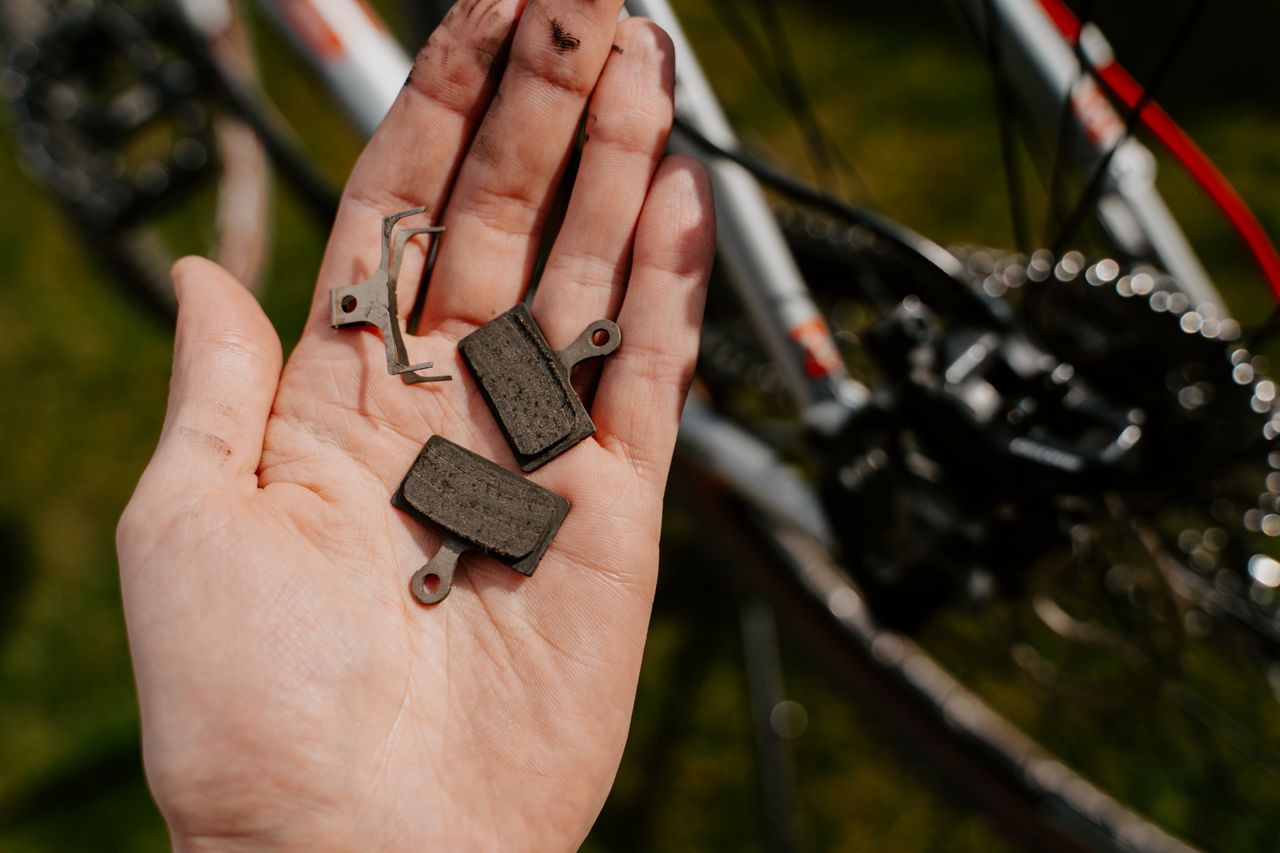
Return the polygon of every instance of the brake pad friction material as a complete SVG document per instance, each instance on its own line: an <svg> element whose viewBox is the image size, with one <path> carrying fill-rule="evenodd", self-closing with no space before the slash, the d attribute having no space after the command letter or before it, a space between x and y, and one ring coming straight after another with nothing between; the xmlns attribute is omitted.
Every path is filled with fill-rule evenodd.
<svg viewBox="0 0 1280 853"><path fill-rule="evenodd" d="M459 350L505 435L522 470L531 472L594 433L595 426L569 380L573 366L588 358L606 356L616 349L622 339L617 325L605 318L591 323L570 346L558 352L552 350L527 308L521 303L461 340Z"/></svg>
<svg viewBox="0 0 1280 853"><path fill-rule="evenodd" d="M410 584L413 595L423 604L433 604L447 596L458 557L467 550L482 550L525 576L531 576L571 507L567 499L512 472L438 435L430 437L391 502L439 529L446 536L441 551L415 574ZM424 582L432 574L440 580L435 592L427 589Z"/></svg>

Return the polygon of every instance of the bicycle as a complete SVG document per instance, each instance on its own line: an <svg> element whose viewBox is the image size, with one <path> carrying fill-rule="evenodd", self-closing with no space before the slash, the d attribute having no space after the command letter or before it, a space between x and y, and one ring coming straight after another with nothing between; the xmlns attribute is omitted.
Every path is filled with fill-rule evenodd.
<svg viewBox="0 0 1280 853"><path fill-rule="evenodd" d="M1027 778L1035 766L1051 759L1038 755L1028 743L1007 732L976 699L930 669L930 679L912 678L908 662L930 660L903 636L881 629L870 620L862 595L870 596L870 611L907 628L927 614L920 600L901 602L903 581L891 579L876 583L874 560L883 560L884 548L856 570L861 592L845 580L824 555L836 543L831 528L820 522L826 514L814 501L811 489L778 461L777 455L748 432L725 423L710 409L694 404L688 416L684 454L703 490L711 488L706 481L727 483L731 495L708 503L714 513L739 501L770 522L762 533L761 549L775 553L775 559L793 564L788 572L761 570L766 583L772 583L780 595L787 589L806 617L797 621L813 630L842 638L827 643L863 670L862 680L890 682L890 700L915 707L921 731L930 731L943 745L932 760L939 764L961 760L944 757L948 750L955 754L989 751L995 754L972 759L961 775L971 779L988 776L999 790L992 798L998 808L1002 799L1021 803L1021 809L1006 809L1008 823L1025 828L1033 837L1060 843L1122 845L1132 840L1125 833L1151 833L1150 849L1158 849L1162 837L1147 824L1115 811L1115 806L1071 773L1048 774L1054 778ZM888 222L856 211L858 229L835 234L825 223L799 221L791 240L806 250L801 259L812 269L828 268L823 278L834 278L833 265L843 276L850 267L859 270L868 281L878 278L920 290L919 294L897 292L890 286L879 313L893 322L877 332L880 357L899 367L911 353L932 351L939 361L947 335L970 324L980 332L989 332L1002 321L995 308L997 296L981 290L990 280L992 289L1013 290L1023 285L1017 278L1066 278L1065 285L1091 273L1103 284L1112 285L1121 279L1120 271L1064 255L1023 261L996 260L974 251L961 266L952 255ZM841 458L822 467L829 472L868 479L879 470L890 469L898 479L883 486L888 492L917 490L920 506L941 506L957 519L969 520L946 500L945 490L928 488L928 478L910 469L905 460L922 466L932 453L956 462L955 447L944 442L927 447L902 447L902 441L887 441L878 450L887 457L883 462L873 453L850 453L847 446L861 429L876 437L903 431L890 414L876 408L872 389L855 385L838 366L840 346L818 326L810 325L820 314L806 305L805 291L791 271L789 257L782 249L783 240L768 230L749 230L752 237L725 254L734 277L759 276L761 280L743 288L751 295L769 294L788 307L778 312L756 308L754 317L766 327L762 335L775 363L787 366L784 380L791 394L809 414L808 423ZM1122 411L1110 411L1102 397L1088 401L1091 413L1071 424L1071 429L1101 431L1116 445L1131 427L1141 427ZM702 124L686 123L687 144L702 149L716 149L717 159L736 154L726 126L708 118L703 105ZM716 406L759 407L768 394L754 388L741 395L744 399L726 401L724 395L734 395L736 376L717 377L714 364L706 365L707 387L722 386ZM925 574L926 579L942 589L938 607L957 594L956 586L972 585L973 572L945 571ZM1133 295L1149 298L1160 292L1170 301L1178 291L1148 273L1149 282L1128 276ZM766 210L754 200L727 202L723 208L762 228ZM1090 307L1072 304L1073 295L1026 308L1026 312L1056 316L1073 309L1078 314ZM1070 819L1083 822L1084 828L1062 830L1039 813L1048 802ZM1072 351L1086 365L1091 352L1068 335L1054 340L1051 349ZM909 388L902 391L915 393L916 416L939 413L938 401ZM1032 518L1039 539L1057 537L1054 518ZM733 355L733 341L711 341L706 360L714 362L718 352ZM755 194L739 172L722 180L746 197ZM670 30L679 33L672 19L665 18L660 4L646 9ZM828 482L828 499L848 500L848 488ZM857 498L853 504L859 514L873 511L878 498ZM1065 453L1063 448L1040 448L1040 467L1054 467L1052 450ZM1218 302L1201 280L1195 305ZM746 522L726 509L725 523L740 534ZM1186 594L1203 596L1213 591L1195 588L1195 574L1180 578L1192 590ZM975 273L980 285L976 292L954 286ZM1225 318L1211 317L1207 308L1200 316L1199 334L1207 320L1217 320L1219 335ZM858 424L848 410L852 400L869 419ZM1069 377L1059 382L1064 395L1081 386ZM758 460L757 471L744 471L740 462L745 456ZM947 719L960 722L960 734L944 734ZM851 216L848 209L819 198L839 215ZM1233 597L1224 597L1212 605L1230 610ZM730 240L740 229L730 221L724 230ZM899 248L897 257L879 250L887 243ZM1011 554L1010 563L1031 559L1025 552ZM930 339L930 326L942 328L943 338ZM992 573L1000 578L1017 573L1013 567ZM846 558L857 557L857 550L845 541ZM966 354L982 340L979 335L961 350ZM1088 460L1093 469L1102 470L1110 462ZM712 167L726 174L730 170L715 158ZM876 302L876 293L861 293L860 300ZM1040 371L1051 379L1060 363ZM693 100L686 75L684 98ZM1189 283L1197 280L1194 270L1185 274ZM1071 478L1063 476L1054 485L1059 488ZM1072 510L1088 516L1089 506ZM733 328L728 325L724 338L732 338ZM1248 388L1259 388L1257 383L1251 377ZM1122 315L1120 325L1129 322L1129 315ZM1053 330L1048 327L1040 332L1047 337ZM949 703L942 699L943 693L952 697ZM1179 322L1189 311L1179 311ZM857 304L845 310L857 313ZM743 418L750 424L755 414ZM843 242L832 243L833 234ZM1092 375L1101 370L1095 363Z"/></svg>

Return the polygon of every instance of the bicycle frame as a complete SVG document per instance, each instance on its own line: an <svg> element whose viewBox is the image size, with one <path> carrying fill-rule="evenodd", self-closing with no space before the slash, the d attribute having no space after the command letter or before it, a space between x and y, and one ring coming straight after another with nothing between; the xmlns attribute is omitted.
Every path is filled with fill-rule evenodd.
<svg viewBox="0 0 1280 853"><path fill-rule="evenodd" d="M356 129L366 138L371 135L392 105L412 66L411 59L372 10L359 0L257 0L261 6L318 73Z"/></svg>
<svg viewBox="0 0 1280 853"><path fill-rule="evenodd" d="M1038 0L954 0L960 11L984 30L998 35L1020 97L1030 106L1032 120L1047 139L1059 136L1059 121L1068 121L1075 164L1086 173L1105 168L1104 191L1097 205L1099 217L1119 249L1135 256L1154 256L1198 305L1219 307L1220 297L1155 187L1155 159L1147 148L1127 135L1124 122L1083 67L1076 49L1059 31ZM756 180L743 168L720 158L702 157L716 190L720 261L772 359L780 366L789 394L808 427L831 435L867 400L868 390L850 377L828 328L811 297ZM370 135L400 89L413 61L362 0L258 0L318 72L360 132ZM738 142L667 0L627 0L626 12L651 18L671 35L679 59L676 92L677 111L683 120L717 146L734 151ZM1093 57L1110 51L1100 32L1088 26L1080 37Z"/></svg>
<svg viewBox="0 0 1280 853"><path fill-rule="evenodd" d="M1136 257L1153 256L1195 303L1222 306L1220 296L1155 186L1156 166L1154 157L1143 144L1128 136L1126 124L1080 61L1086 55L1093 67L1106 65L1112 55L1110 46L1098 28L1089 24L1078 34L1079 46L1070 44L1038 0L952 0L980 32L993 34L998 43L984 47L1002 52L1002 61L1010 68L1009 81L1031 111L1031 119L1047 140L1063 136L1059 123L1065 121L1070 136L1063 148L1074 153L1075 164L1085 175L1104 169L1104 182L1097 206L1099 217L1117 248Z"/></svg>

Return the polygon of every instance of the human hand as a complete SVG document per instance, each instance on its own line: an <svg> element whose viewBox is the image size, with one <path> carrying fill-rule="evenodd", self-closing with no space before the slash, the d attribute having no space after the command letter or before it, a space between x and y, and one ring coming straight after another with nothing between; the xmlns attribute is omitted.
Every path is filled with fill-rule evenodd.
<svg viewBox="0 0 1280 853"><path fill-rule="evenodd" d="M673 58L669 40L648 21L616 21L621 0L462 0L420 54L404 90L352 173L329 245L304 335L281 374L280 342L257 304L226 272L206 260L186 259L174 269L180 310L169 408L157 451L120 523L118 538L125 609L140 698L147 777L178 849L291 847L309 849L569 849L583 839L609 790L625 742L656 576L663 489L696 348L714 231L710 190L699 166L662 153L672 117ZM407 592L408 577L439 547L439 537L388 501L427 437L437 432L513 468L508 446L456 354L457 340L524 297L554 194L585 106L587 139L570 205L531 308L553 347L563 347L596 317L616 318L624 343L603 366L591 411L598 433L530 477L571 500L572 510L532 579L485 558L466 556L444 603L424 609ZM367 277L376 266L381 216L418 205L443 213L443 234L418 337L407 339L411 361L432 360L455 381L409 387L388 373L376 331L330 329L328 292ZM400 276L401 311L412 304L425 253L414 240Z"/></svg>

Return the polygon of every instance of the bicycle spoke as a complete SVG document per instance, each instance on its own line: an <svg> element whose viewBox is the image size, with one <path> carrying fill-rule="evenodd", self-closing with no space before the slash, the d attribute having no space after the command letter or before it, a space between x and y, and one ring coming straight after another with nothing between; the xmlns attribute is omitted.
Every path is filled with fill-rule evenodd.
<svg viewBox="0 0 1280 853"><path fill-rule="evenodd" d="M1083 5L1079 18L1079 27L1071 44L1079 66L1077 75L1065 92L1059 112L1053 152L1048 175L1048 196L1044 242L1049 245L1053 229L1061 226L1066 214L1064 210L1067 176L1076 153L1077 136L1071 119L1073 112L1073 96L1076 86L1092 74L1088 59L1082 47L1081 38L1084 28L1090 22L1093 4L1090 0Z"/></svg>
<svg viewBox="0 0 1280 853"><path fill-rule="evenodd" d="M1014 127L1016 104L1012 88L1005 74L1004 61L1001 46L1002 33L992 0L984 0L986 59L994 91L1000 137L1002 161L1009 204L1011 224L1015 246L1021 253L1031 252L1028 214Z"/></svg>
<svg viewBox="0 0 1280 853"><path fill-rule="evenodd" d="M1126 115L1123 132L1094 169L1086 183L1085 187L1050 247L1053 252L1060 253L1079 230L1086 218L1093 210L1104 186L1111 161L1122 144L1129 139L1146 106L1152 101L1155 92L1163 82L1191 32L1195 23L1206 5L1205 0L1193 0L1192 4L1156 68L1144 86L1142 96L1135 102Z"/></svg>
<svg viewBox="0 0 1280 853"><path fill-rule="evenodd" d="M861 194L869 200L874 200L870 189L861 173L843 153L820 122L799 76L792 49L776 4L770 0L756 0L756 11L761 27L767 34L766 42L744 17L739 4L730 0L710 0L710 6L749 66L775 99L787 110L804 140L807 157L815 174L825 181L835 183L841 173L848 176ZM770 61L767 66L761 64L758 58L768 56Z"/></svg>
<svg viewBox="0 0 1280 853"><path fill-rule="evenodd" d="M1188 685L1184 684L1167 684L1162 692L1163 698L1215 738L1227 744L1242 756L1250 760L1272 777L1280 781L1280 756L1242 723L1207 697ZM1215 754L1214 750L1206 749L1207 754Z"/></svg>
<svg viewBox="0 0 1280 853"><path fill-rule="evenodd" d="M806 140L819 175L834 182L838 177L836 170L836 160L839 156L839 151L821 125L801 81L789 40L775 0L756 0L757 15L767 36L771 59L786 103Z"/></svg>

